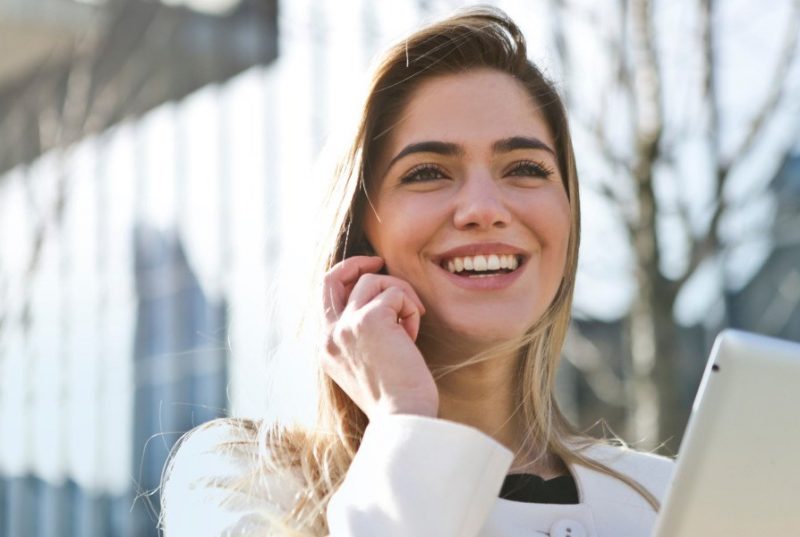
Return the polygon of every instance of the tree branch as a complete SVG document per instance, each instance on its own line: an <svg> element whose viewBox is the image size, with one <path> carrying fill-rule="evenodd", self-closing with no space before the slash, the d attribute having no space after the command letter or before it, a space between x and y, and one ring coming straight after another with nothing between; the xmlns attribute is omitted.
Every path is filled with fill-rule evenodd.
<svg viewBox="0 0 800 537"><path fill-rule="evenodd" d="M716 60L714 40L715 33L714 22L714 0L701 0L699 4L701 28L703 83L703 99L707 106L709 115L708 122L708 129L711 146L711 158L714 164L715 175L713 179L714 183L714 204L712 216L705 233L693 241L690 247L689 259L686 271L682 277L677 280L678 287L683 286L703 261L716 252L719 246L717 231L718 225L725 208L722 196L723 185L728 175L728 169L721 167L719 159L720 148L719 109L719 100L715 70Z"/></svg>
<svg viewBox="0 0 800 537"><path fill-rule="evenodd" d="M716 200L711 220L708 226L707 232L701 237L692 242L689 255L689 260L686 271L682 277L676 281L678 288L684 284L698 268L702 262L719 250L719 244L717 231L722 214L724 205L720 200Z"/></svg>
<svg viewBox="0 0 800 537"><path fill-rule="evenodd" d="M734 169L754 147L757 140L761 139L764 130L783 100L787 89L786 79L794 62L800 30L800 0L796 0L792 3L793 7L780 56L771 81L769 85L770 92L750 126L745 137L726 162L723 168Z"/></svg>
<svg viewBox="0 0 800 537"><path fill-rule="evenodd" d="M601 353L594 343L582 334L574 324L568 332L564 347L564 355L567 360L582 373L594 395L604 403L612 406L621 407L625 405L623 382L614 372L607 360L602 357Z"/></svg>

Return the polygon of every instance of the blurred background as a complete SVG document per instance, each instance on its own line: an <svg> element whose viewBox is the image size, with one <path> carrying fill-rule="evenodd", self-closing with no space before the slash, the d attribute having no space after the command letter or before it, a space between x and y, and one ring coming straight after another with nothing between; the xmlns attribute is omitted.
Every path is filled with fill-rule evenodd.
<svg viewBox="0 0 800 537"><path fill-rule="evenodd" d="M297 326L308 303L317 197L329 177L324 155L334 155L339 125L353 121L373 55L418 25L468 3L430 0L150 0L0 0L0 536L157 536L158 484L169 449L182 433L215 416L238 415L309 423L313 412L313 338ZM557 84L569 108L582 185L583 237L573 325L558 378L560 403L576 424L602 435L601 417L614 432L638 447L675 455L714 336L726 325L800 341L800 0L768 0L757 5L745 0L512 0L492 3L507 10L528 36L531 56Z"/></svg>

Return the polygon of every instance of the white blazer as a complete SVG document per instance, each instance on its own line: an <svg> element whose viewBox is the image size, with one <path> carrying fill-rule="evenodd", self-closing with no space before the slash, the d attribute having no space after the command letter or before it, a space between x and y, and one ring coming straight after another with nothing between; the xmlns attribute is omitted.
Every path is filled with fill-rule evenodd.
<svg viewBox="0 0 800 537"><path fill-rule="evenodd" d="M501 499L497 496L514 457L511 451L477 429L446 420L406 415L385 417L371 423L342 485L329 502L327 516L331 537L505 537L527 536L572 537L649 537L657 514L639 494L621 481L579 465L568 467L577 484L580 504L569 505L524 503ZM212 428L191 436L177 452L171 475L165 485L163 527L166 537L194 537L264 535L263 510L279 515L291 506L298 483L296 475L272 476L244 495L233 498L222 484L252 471L252 459L231 455L221 456L213 449L236 433L233 428ZM589 448L585 454L633 478L662 500L675 467L672 459L606 445Z"/></svg>

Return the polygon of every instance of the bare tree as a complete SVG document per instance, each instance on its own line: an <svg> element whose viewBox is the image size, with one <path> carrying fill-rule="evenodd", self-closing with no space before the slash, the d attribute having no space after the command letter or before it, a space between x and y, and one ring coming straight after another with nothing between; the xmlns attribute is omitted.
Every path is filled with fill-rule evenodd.
<svg viewBox="0 0 800 537"><path fill-rule="evenodd" d="M733 58L725 57L726 32L735 32L733 17L713 0L699 0L693 3L657 3L650 0L616 0L581 8L575 0L553 0L554 40L561 64L564 89L575 130L580 131L602 160L608 176L590 171L581 178L611 205L624 224L631 247L637 291L626 316L628 366L624 381L627 407L631 409L626 434L631 439L663 440L674 453L687 417L686 404L679 400L678 387L685 381L679 347L679 330L673 314L679 294L704 265L717 266L718 298L723 315L715 324L724 325L729 283L726 277L731 251L754 236L728 236L723 223L751 199L766 192L769 177L790 157L800 124L795 120L792 135L779 137L769 135L788 113L800 113L800 86L797 79L800 0L790 0L785 6L784 26L771 35L747 36L755 49L765 48L761 61L751 59L739 83L746 84L756 79L770 81L760 103L739 129L730 127L736 123L720 76L729 74ZM708 171L698 171L692 181L707 181L706 190L712 192L705 204L686 194L663 195L658 182L681 175L681 152L688 137L703 151ZM728 185L760 150L765 140L771 140L771 166L765 166L753 176L745 193L731 197ZM586 54L600 59L591 68L604 69L605 76L588 98L578 85L594 84L598 78L586 73ZM681 47L681 68L690 73L677 88L666 57ZM685 254L678 269L665 270L665 256L673 255L675 227ZM674 24L668 31L659 15L670 7L683 10L684 24ZM697 106L675 105L675 93L693 95ZM667 238L663 218L672 219L672 236ZM759 13L740 13L739 24L746 26L744 19ZM770 234L768 225L754 231L752 235ZM595 44L588 53L579 46L588 41Z"/></svg>

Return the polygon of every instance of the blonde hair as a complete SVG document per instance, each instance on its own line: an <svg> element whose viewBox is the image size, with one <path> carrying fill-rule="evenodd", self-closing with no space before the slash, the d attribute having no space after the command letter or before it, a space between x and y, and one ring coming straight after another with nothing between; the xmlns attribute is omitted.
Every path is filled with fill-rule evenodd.
<svg viewBox="0 0 800 537"><path fill-rule="evenodd" d="M353 142L337 168L328 198L331 232L324 245L324 271L345 258L365 252L367 245L361 218L369 206L368 195L373 166L392 127L420 83L431 78L486 67L512 76L526 88L548 125L555 143L559 169L570 204L571 224L564 275L553 301L538 321L521 338L474 357L462 364L433 372L437 378L456 369L490 358L492 352L516 352L519 356L514 397L525 428L526 445L537 445L570 465L579 464L621 480L640 494L657 511L659 507L656 497L635 480L583 454L585 448L606 441L585 436L576 431L560 411L554 395L555 376L570 319L580 236L580 209L575 159L565 109L553 84L528 60L525 40L518 26L504 13L496 8L482 7L465 10L420 29L387 51L375 70ZM327 529L325 514L328 501L340 485L361 442L368 419L340 387L320 370L318 374L319 396L316 430L280 429L249 424L247 429L260 432L251 436L261 457L260 473L291 467L301 476L303 490L280 524L284 535L322 535Z"/></svg>

